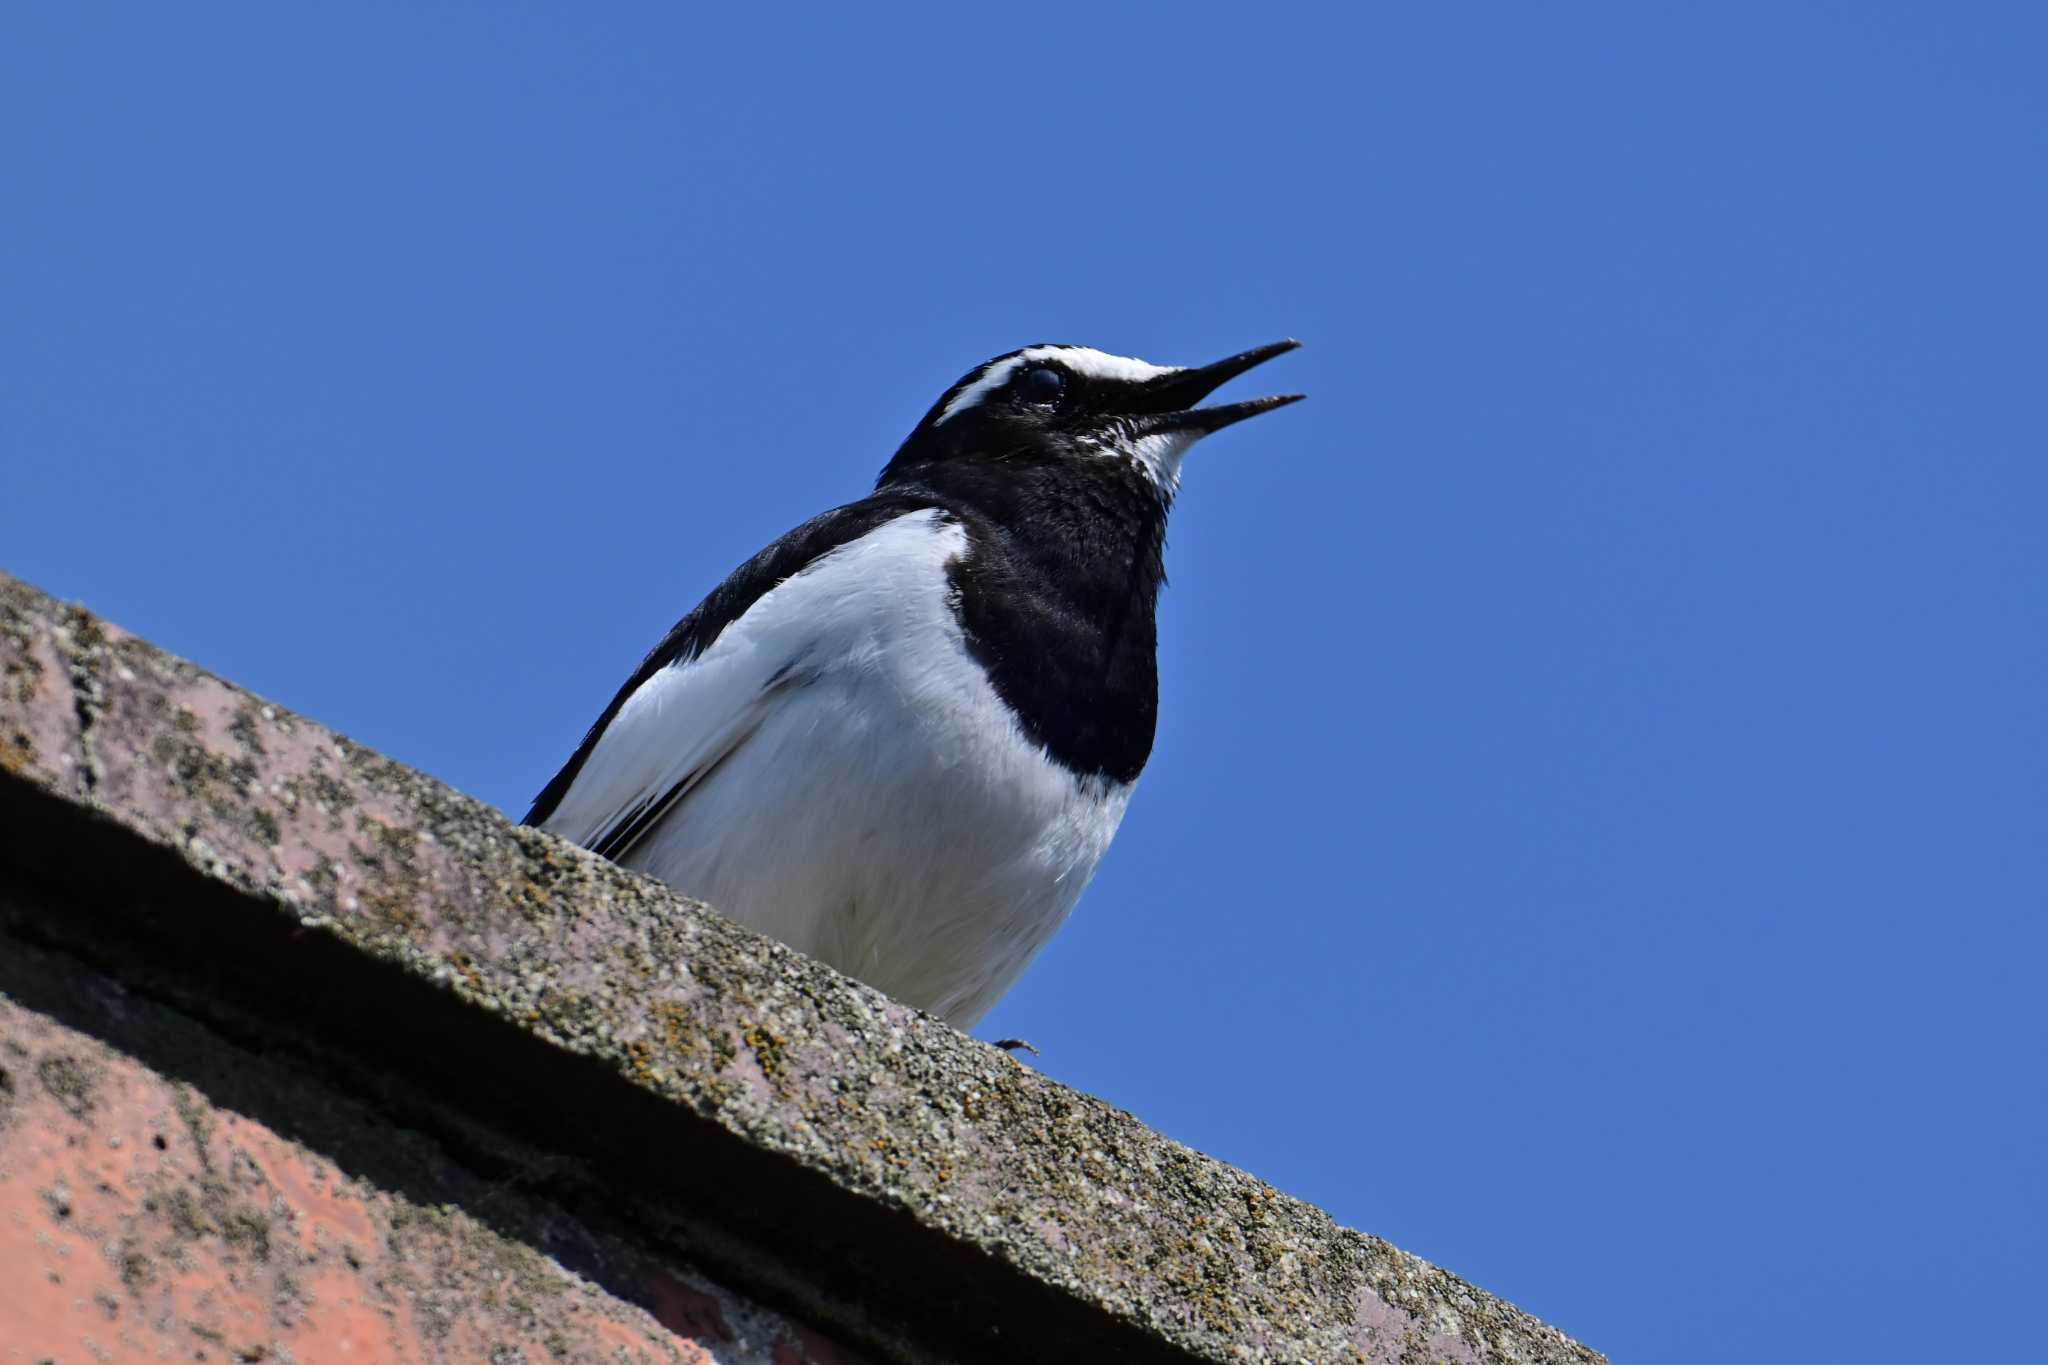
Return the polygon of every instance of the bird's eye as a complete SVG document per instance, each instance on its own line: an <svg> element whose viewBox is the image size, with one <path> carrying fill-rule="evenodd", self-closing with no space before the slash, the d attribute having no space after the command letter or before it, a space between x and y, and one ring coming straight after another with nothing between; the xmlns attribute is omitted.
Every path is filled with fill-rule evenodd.
<svg viewBox="0 0 2048 1365"><path fill-rule="evenodd" d="M1018 393L1023 402L1039 405L1050 406L1057 404L1065 389L1065 377L1059 370L1044 366L1037 366L1025 371L1018 381Z"/></svg>

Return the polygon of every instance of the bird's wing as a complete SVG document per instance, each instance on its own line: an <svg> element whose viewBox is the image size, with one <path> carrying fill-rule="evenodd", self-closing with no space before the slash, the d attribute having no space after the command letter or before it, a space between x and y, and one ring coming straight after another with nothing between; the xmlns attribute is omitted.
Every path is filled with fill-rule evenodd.
<svg viewBox="0 0 2048 1365"><path fill-rule="evenodd" d="M797 575L823 570L833 555L901 517L931 510L930 501L900 494L874 496L826 514L790 532L739 569L675 626L621 689L562 770L542 790L525 820L613 858L622 856L753 734L784 692L809 681L808 666L838 623L826 611L758 611L770 591Z"/></svg>
<svg viewBox="0 0 2048 1365"><path fill-rule="evenodd" d="M642 683L617 711L553 813L539 824L617 860L751 737L783 690L799 675L799 659L776 669L761 649L714 650L710 654L670 664Z"/></svg>

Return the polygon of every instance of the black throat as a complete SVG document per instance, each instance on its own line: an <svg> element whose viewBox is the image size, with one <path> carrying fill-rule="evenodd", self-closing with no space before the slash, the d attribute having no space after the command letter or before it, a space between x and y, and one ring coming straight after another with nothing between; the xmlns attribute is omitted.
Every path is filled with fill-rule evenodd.
<svg viewBox="0 0 2048 1365"><path fill-rule="evenodd" d="M1035 456L1021 452L1004 459L943 461L887 471L876 491L926 497L961 521L970 547L951 572L967 645L1027 734L1058 762L1078 774L1129 783L1141 773L1153 746L1157 707L1155 603L1165 580L1163 560L1168 503L1141 472L1120 456L1102 453Z"/></svg>

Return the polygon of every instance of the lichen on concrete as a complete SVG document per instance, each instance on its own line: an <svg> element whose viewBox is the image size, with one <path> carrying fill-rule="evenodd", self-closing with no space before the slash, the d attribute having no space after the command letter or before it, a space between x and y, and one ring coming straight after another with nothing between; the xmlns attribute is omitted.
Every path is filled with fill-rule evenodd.
<svg viewBox="0 0 2048 1365"><path fill-rule="evenodd" d="M1003 1054L632 874L565 844L12 581L0 579L0 808L88 811L99 831L164 860L252 944L286 923L295 936L263 952L276 973L353 958L368 982L390 975L516 1030L538 1075L567 1055L606 1077L586 1093L687 1149L781 1176L746 1188L749 1206L728 1213L827 1278L831 1260L896 1303L938 1268L967 1293L1041 1306L1031 1314L1158 1354L1209 1359L1595 1361L1598 1355L1463 1281L1147 1129L1126 1114L1014 1064ZM788 1215L771 1211L776 1180L840 1218L896 1229L881 1246L803 1248ZM691 1212L699 1237L733 1195L719 1170L660 1170L636 1171ZM64 870L20 841L0 852L40 877ZM772 1279L771 1258L733 1249L734 1269ZM820 1290L815 1312L829 1319L848 1296Z"/></svg>
<svg viewBox="0 0 2048 1365"><path fill-rule="evenodd" d="M576 1226L577 1254L564 1256L558 1233L569 1215L514 1190L493 1188L439 1154L426 1136L390 1126L387 1116L325 1088L322 1079L226 1044L194 1022L124 992L75 961L0 937L0 1044L9 1095L17 1071L42 1078L35 1093L19 1096L20 1122L0 1122L0 1358L28 1360L371 1361L468 1365L485 1359L551 1361L558 1365L849 1365L803 1328L606 1229Z"/></svg>

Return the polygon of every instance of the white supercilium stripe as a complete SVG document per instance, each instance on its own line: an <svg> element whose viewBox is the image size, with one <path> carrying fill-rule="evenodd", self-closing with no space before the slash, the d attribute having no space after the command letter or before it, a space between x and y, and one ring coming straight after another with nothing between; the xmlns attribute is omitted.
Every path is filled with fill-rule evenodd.
<svg viewBox="0 0 2048 1365"><path fill-rule="evenodd" d="M1064 346L1040 346L1029 348L990 364L975 380L965 386L948 401L934 425L941 424L958 413L981 403L990 393L1001 390L1020 369L1042 361L1056 361L1075 375L1127 382L1141 382L1176 372L1182 367L1158 366L1134 358L1115 356L1092 348Z"/></svg>

